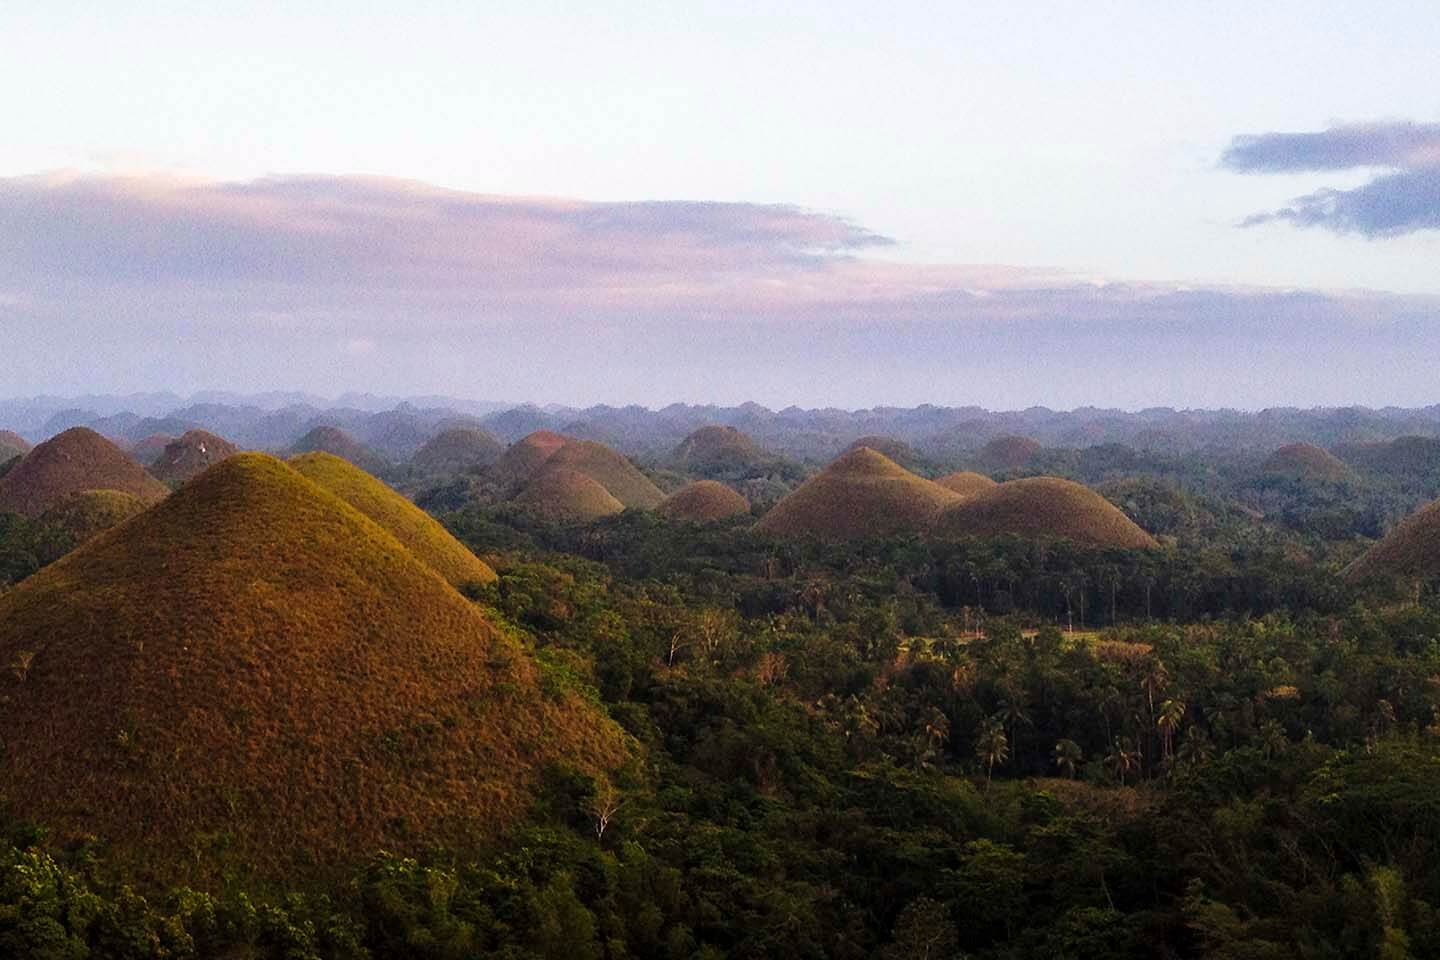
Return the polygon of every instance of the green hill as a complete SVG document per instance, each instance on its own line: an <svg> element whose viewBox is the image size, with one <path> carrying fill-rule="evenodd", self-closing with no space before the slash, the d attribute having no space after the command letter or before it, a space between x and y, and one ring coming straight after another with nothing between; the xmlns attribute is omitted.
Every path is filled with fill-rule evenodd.
<svg viewBox="0 0 1440 960"><path fill-rule="evenodd" d="M706 475L719 472L738 470L767 460L766 454L750 437L733 426L709 425L693 431L674 450L671 457L676 469L686 473Z"/></svg>
<svg viewBox="0 0 1440 960"><path fill-rule="evenodd" d="M446 429L426 442L410 461L412 466L428 473L457 474L496 464L505 451L504 446L486 431L471 427Z"/></svg>
<svg viewBox="0 0 1440 960"><path fill-rule="evenodd" d="M14 665L0 700L0 739L6 744L4 791L13 814L44 824L57 844L98 836L122 866L167 882L211 882L231 869L292 883L353 865L378 848L415 853L436 847L463 851L500 836L530 808L541 772L558 762L593 771L619 762L624 748L619 730L573 693L541 693L537 667L523 650L388 533L351 506L272 457L246 453L211 468L152 510L90 542L0 597L0 662Z"/></svg>
<svg viewBox="0 0 1440 960"><path fill-rule="evenodd" d="M1295 443L1280 448L1272 453L1265 461L1262 468L1266 473L1299 479L1322 480L1332 482L1344 480L1352 476L1352 471L1346 463L1324 449L1309 443Z"/></svg>

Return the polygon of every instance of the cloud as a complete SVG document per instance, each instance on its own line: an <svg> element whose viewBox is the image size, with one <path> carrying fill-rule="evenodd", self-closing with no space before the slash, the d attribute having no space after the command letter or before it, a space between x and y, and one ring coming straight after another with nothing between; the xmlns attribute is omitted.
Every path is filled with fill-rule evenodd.
<svg viewBox="0 0 1440 960"><path fill-rule="evenodd" d="M1242 227L1280 221L1303 227L1317 227L1341 234L1357 234L1371 238L1393 237L1424 230L1440 229L1440 125L1391 122L1338 126L1316 133L1271 133L1237 136L1222 156L1221 166L1238 173L1294 173L1379 168L1384 171L1365 184L1349 189L1325 188L1297 198L1285 207L1244 218Z"/></svg>
<svg viewBox="0 0 1440 960"><path fill-rule="evenodd" d="M597 203L570 199L487 196L397 180L308 176L230 183L173 179L45 176L0 181L0 321L9 392L72 392L95 389L305 389L330 395L353 389L566 402L744 401L858 405L926 402L1256 405L1275 402L1413 401L1434 391L1426 359L1440 352L1440 305L1436 299L1110 282L1057 270L996 265L907 263L895 258L893 242L837 215L784 205L688 202ZM1362 335L1371 346L1359 356L1352 345Z"/></svg>

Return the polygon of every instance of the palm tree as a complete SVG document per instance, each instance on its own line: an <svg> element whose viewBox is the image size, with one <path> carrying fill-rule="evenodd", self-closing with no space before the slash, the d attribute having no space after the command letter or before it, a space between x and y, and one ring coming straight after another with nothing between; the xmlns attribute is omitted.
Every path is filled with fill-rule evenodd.
<svg viewBox="0 0 1440 960"><path fill-rule="evenodd" d="M1259 733L1261 750L1267 759L1273 759L1285 750L1290 743L1283 726L1278 720L1269 719L1260 724Z"/></svg>
<svg viewBox="0 0 1440 960"><path fill-rule="evenodd" d="M1056 744L1053 750L1054 763L1067 778L1073 779L1079 766L1083 761L1083 751L1077 743L1069 739L1061 739Z"/></svg>
<svg viewBox="0 0 1440 960"><path fill-rule="evenodd" d="M992 779L994 767L998 764L1004 765L1009 755L1009 743L1003 724L992 718L981 723L977 739L976 756L985 765L987 772L987 786Z"/></svg>
<svg viewBox="0 0 1440 960"><path fill-rule="evenodd" d="M1132 740L1128 738L1117 738L1114 742L1110 753L1105 758L1104 763L1118 778L1122 786L1125 785L1127 774L1138 769L1141 759L1141 753Z"/></svg>
<svg viewBox="0 0 1440 960"><path fill-rule="evenodd" d="M1159 714L1156 720L1156 725L1162 736L1162 759L1169 760L1172 752L1174 736L1184 716L1186 709L1185 702L1172 698L1166 700L1161 704Z"/></svg>
<svg viewBox="0 0 1440 960"><path fill-rule="evenodd" d="M1198 727L1192 724L1188 729L1186 736L1180 745L1177 755L1180 762L1189 767L1197 766L1209 760L1214 755L1214 747L1203 727Z"/></svg>

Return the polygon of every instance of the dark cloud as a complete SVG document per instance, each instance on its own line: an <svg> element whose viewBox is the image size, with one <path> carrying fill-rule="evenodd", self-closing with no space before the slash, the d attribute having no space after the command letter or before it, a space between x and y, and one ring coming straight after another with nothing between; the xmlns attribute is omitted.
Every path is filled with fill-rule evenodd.
<svg viewBox="0 0 1440 960"><path fill-rule="evenodd" d="M1322 189L1295 199L1286 207L1244 218L1243 227L1279 221L1372 238L1393 237L1424 230L1440 229L1440 124L1392 123L1338 126L1319 133L1273 133L1237 136L1221 158L1222 167L1241 173L1286 173L1345 170L1359 168L1389 168L1367 183L1351 189Z"/></svg>

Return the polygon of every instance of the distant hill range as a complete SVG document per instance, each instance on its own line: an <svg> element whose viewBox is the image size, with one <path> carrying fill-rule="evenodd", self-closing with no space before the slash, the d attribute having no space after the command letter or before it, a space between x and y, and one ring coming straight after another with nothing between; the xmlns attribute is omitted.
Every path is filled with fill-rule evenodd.
<svg viewBox="0 0 1440 960"><path fill-rule="evenodd" d="M720 452L733 457L751 447L814 464L826 463L863 438L884 438L889 454L909 450L931 462L1013 469L1037 451L1119 445L1154 454L1179 455L1222 449L1268 454L1288 444L1304 443L1365 459L1394 460L1403 470L1418 452L1412 441L1392 450L1389 445L1400 438L1440 439L1440 405L1420 408L1275 408L1262 411L1148 409L1136 412L1088 407L1063 412L1040 407L1017 411L993 411L978 407L882 407L866 410L767 408L753 402L733 407L675 404L658 409L601 405L584 408L470 402L444 396L401 399L350 394L332 402L302 394L202 394L187 398L161 393L120 396L40 397L0 401L0 426L35 444L74 426L86 426L128 448L157 433L176 438L197 427L224 437L243 449L288 450L316 427L335 427L394 463L405 463L443 431L466 427L483 430L505 444L541 430L601 443L631 457L663 461L687 454L686 440L705 427L732 428L745 436ZM735 437L717 433L706 441Z"/></svg>

